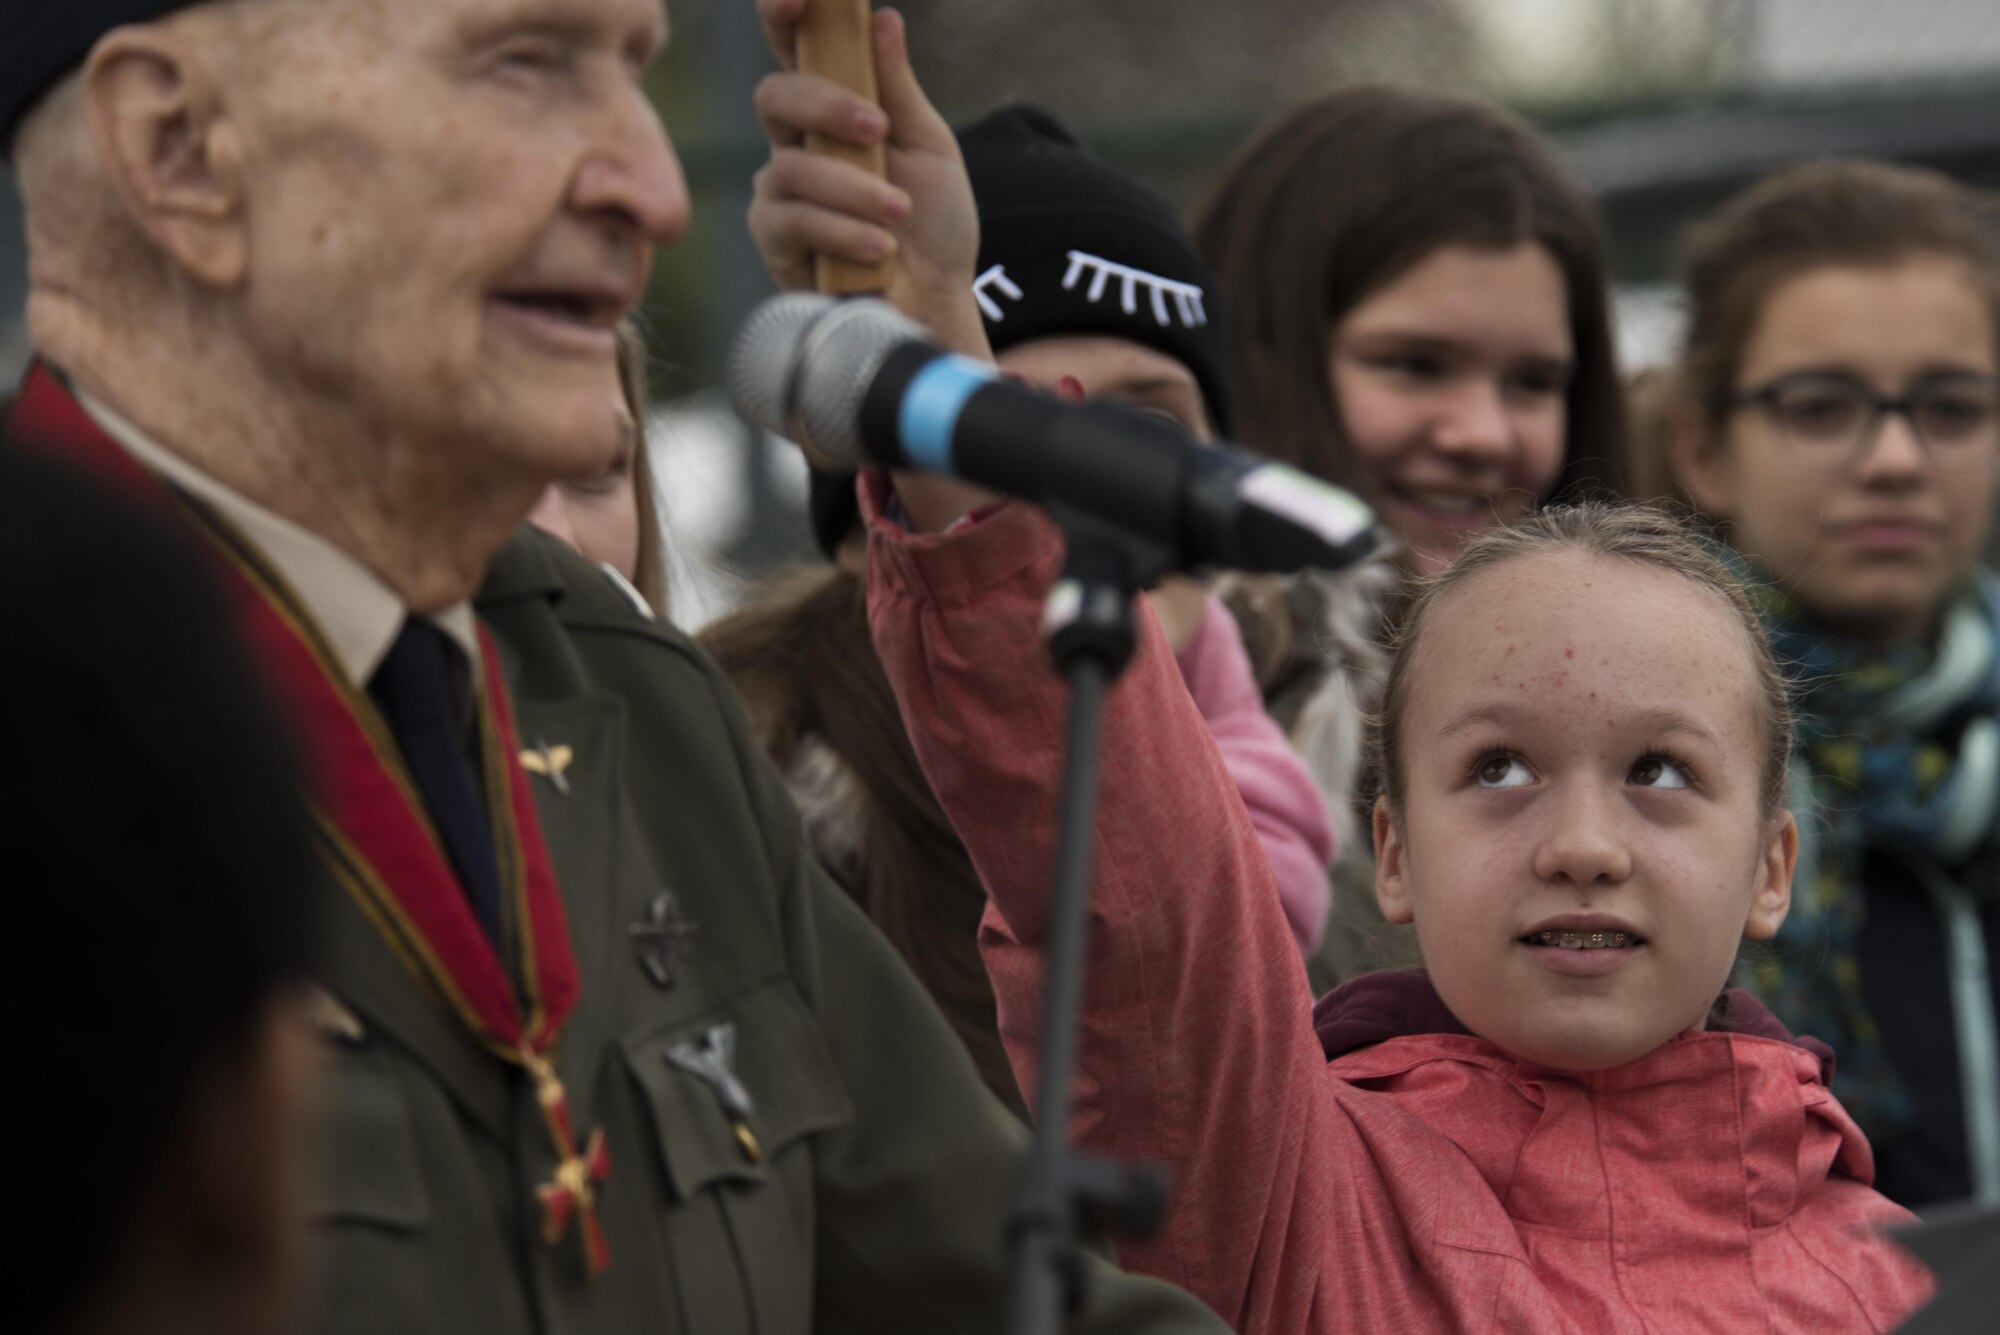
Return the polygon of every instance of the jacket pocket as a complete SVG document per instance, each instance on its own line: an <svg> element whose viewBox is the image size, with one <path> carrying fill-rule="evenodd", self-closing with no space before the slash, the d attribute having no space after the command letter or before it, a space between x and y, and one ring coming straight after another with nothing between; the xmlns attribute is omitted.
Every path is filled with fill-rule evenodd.
<svg viewBox="0 0 2000 1335"><path fill-rule="evenodd" d="M786 980L760 985L724 1011L693 1022L628 1038L623 1045L627 1063L648 1098L674 1198L684 1203L719 1183L764 1184L794 1144L806 1135L845 1124L854 1115L828 1050L801 998Z"/></svg>
<svg viewBox="0 0 2000 1335"><path fill-rule="evenodd" d="M419 1168L414 1129L405 1099L393 1071L351 1058L336 1058L328 1078L323 1117L324 1159L314 1201L314 1220L323 1223L350 1222L404 1232L420 1230L430 1222L429 1203Z"/></svg>
<svg viewBox="0 0 2000 1335"><path fill-rule="evenodd" d="M638 1032L622 1042L625 1061L644 1097L669 1189L663 1224L691 1330L753 1328L763 1332L809 1331L815 1238L811 1134L844 1125L854 1113L817 1023L788 979L761 985L699 1020Z"/></svg>
<svg viewBox="0 0 2000 1335"><path fill-rule="evenodd" d="M311 1307L319 1328L329 1331L367 1330L382 1335L412 1335L444 1329L427 1245L432 1213L419 1158L412 1111L393 1070L356 1053L334 1052L326 1066L320 1139L321 1166L313 1200L320 1291Z"/></svg>

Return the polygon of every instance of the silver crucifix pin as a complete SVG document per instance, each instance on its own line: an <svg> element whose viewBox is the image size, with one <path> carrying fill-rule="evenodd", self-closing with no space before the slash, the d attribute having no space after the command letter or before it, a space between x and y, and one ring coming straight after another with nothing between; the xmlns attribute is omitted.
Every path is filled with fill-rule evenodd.
<svg viewBox="0 0 2000 1335"><path fill-rule="evenodd" d="M683 916L677 899L671 891L663 889L652 900L645 918L629 926L639 964L656 985L663 989L670 989L678 983L680 966L687 958L690 937L698 931L697 925Z"/></svg>

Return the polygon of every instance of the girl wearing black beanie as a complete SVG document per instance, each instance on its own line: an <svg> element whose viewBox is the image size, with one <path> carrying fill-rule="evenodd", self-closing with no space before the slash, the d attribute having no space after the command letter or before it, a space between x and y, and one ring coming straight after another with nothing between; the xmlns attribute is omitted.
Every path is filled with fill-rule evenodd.
<svg viewBox="0 0 2000 1335"><path fill-rule="evenodd" d="M865 548L853 477L814 476L811 509L815 537L835 566L802 577L706 631L701 638L743 692L761 742L789 776L817 854L905 956L949 1018L990 1086L1018 1112L1022 1105L996 1029L993 996L975 941L986 894L920 771L869 636L865 605ZM1052 116L1038 108L1010 105L957 132L979 216L981 238L974 291L988 340L1005 372L1074 396L1113 397L1165 414L1204 439L1227 433L1234 421L1221 312L1209 270L1166 201L1082 148ZM1325 918L1334 841L1325 803L1307 771L1262 708L1237 626L1205 587L1180 579L1157 589L1151 599L1218 748L1259 824L1295 937L1307 953L1318 945Z"/></svg>

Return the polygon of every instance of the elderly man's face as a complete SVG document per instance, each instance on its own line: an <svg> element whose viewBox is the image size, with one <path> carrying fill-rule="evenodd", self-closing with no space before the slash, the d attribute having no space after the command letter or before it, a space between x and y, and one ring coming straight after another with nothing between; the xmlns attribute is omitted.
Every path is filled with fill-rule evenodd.
<svg viewBox="0 0 2000 1335"><path fill-rule="evenodd" d="M673 242L686 226L687 199L678 161L640 85L641 72L665 39L665 17L657 0L335 0L280 36L243 114L251 253L246 319L270 373L354 418L349 427L439 450L467 449L496 469L553 478L601 473L630 433L616 365L615 326L644 290L653 246Z"/></svg>

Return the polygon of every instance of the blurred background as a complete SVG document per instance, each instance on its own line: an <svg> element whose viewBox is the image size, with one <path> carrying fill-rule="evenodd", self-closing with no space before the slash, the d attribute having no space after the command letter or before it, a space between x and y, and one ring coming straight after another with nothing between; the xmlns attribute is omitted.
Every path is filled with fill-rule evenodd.
<svg viewBox="0 0 2000 1335"><path fill-rule="evenodd" d="M1669 356L1679 323L1671 276L1681 229L1740 186L1774 169L1817 156L1866 154L1926 165L2000 189L2000 0L1363 0L902 0L920 74L934 100L957 123L1012 98L1044 104L1099 153L1137 173L1192 212L1221 165L1273 111L1342 83L1386 79L1487 94L1547 131L1604 207L1613 238L1622 354L1632 370ZM654 94L686 164L696 211L686 242L661 255L645 312L656 409L648 433L667 526L673 618L698 625L729 605L741 584L808 555L803 470L793 450L742 428L714 388L733 329L770 287L742 226L751 177L765 156L750 109L750 89L769 67L750 0L668 0L675 40L653 76ZM11 179L0 171L0 383L12 384L25 358L21 224Z"/></svg>

